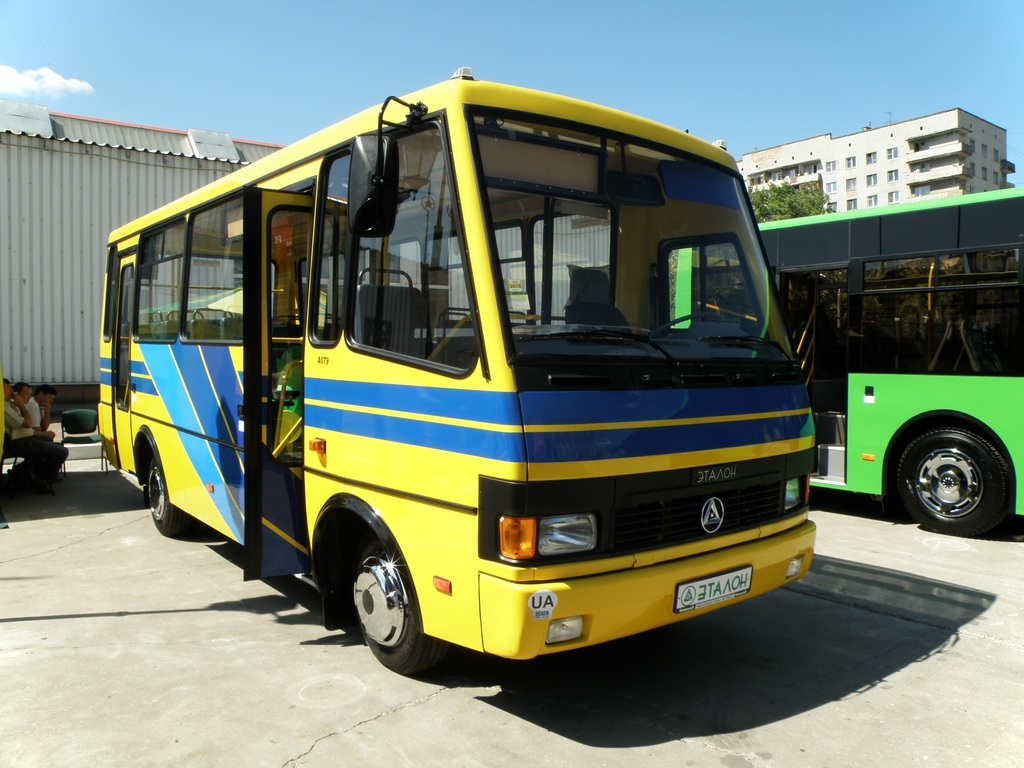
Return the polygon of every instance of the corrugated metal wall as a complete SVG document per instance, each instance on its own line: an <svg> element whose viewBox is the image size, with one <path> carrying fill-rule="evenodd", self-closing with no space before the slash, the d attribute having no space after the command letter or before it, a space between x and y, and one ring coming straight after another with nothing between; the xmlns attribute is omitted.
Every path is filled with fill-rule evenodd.
<svg viewBox="0 0 1024 768"><path fill-rule="evenodd" d="M95 383L99 380L98 341L107 236L113 228L238 168L237 164L211 160L4 133L0 135L0 359L6 378L34 383L68 384Z"/></svg>

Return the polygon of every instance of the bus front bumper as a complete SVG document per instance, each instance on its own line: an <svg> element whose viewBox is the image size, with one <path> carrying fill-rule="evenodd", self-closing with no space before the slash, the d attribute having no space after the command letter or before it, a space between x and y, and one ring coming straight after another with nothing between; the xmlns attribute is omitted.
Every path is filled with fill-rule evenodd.
<svg viewBox="0 0 1024 768"><path fill-rule="evenodd" d="M807 521L796 527L766 538L683 559L601 575L547 582L514 583L483 573L480 577L480 597L483 651L506 658L522 659L607 642L687 619L761 595L803 577L811 565L816 525ZM569 635L572 639L556 640Z"/></svg>

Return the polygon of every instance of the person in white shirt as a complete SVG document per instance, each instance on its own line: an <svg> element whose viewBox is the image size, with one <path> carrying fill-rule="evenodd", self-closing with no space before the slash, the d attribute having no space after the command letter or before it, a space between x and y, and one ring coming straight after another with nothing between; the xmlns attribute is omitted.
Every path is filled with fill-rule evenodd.
<svg viewBox="0 0 1024 768"><path fill-rule="evenodd" d="M20 380L14 386L14 392L24 400L32 421L32 439L23 444L19 444L18 450L25 456L37 457L39 463L35 471L48 482L60 482L60 468L68 458L68 450L66 446L54 441L56 433L50 429L50 404L58 391L45 383L35 388L36 396L42 395L40 399L33 395L32 387ZM53 394L41 394L44 389Z"/></svg>
<svg viewBox="0 0 1024 768"><path fill-rule="evenodd" d="M42 460L31 444L35 441L32 417L26 403L22 396L16 392L7 378L3 378L4 396L4 444L3 453L8 456L21 457L25 459L10 470L10 477L18 485L29 485L40 491L48 491L48 486L41 476Z"/></svg>
<svg viewBox="0 0 1024 768"><path fill-rule="evenodd" d="M50 428L52 404L58 392L53 386L44 384L35 387L33 396L27 400L26 404L32 417L35 436L54 441L57 434Z"/></svg>

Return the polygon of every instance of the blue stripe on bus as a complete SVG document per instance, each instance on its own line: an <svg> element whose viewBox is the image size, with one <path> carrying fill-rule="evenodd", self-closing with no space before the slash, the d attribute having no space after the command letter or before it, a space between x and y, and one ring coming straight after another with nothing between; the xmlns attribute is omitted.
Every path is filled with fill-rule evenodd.
<svg viewBox="0 0 1024 768"><path fill-rule="evenodd" d="M132 382L137 393L141 394L157 396L159 393L155 382L151 379L147 377L133 377Z"/></svg>
<svg viewBox="0 0 1024 768"><path fill-rule="evenodd" d="M168 413L170 422L180 429L229 443L240 443L237 426L237 407L241 402L241 392L228 347L219 346L201 347L176 343L172 345L155 344L140 346L152 379L133 378L139 393L156 383L153 394L159 395ZM213 486L213 490L207 489L226 523L241 541L243 521L242 467L237 449L180 432L182 444L200 479Z"/></svg>
<svg viewBox="0 0 1024 768"><path fill-rule="evenodd" d="M719 418L807 409L806 390L801 386L776 386L727 390L712 389L638 391L525 392L520 395L524 422L529 426L550 426L593 423L626 422L653 422L677 419Z"/></svg>
<svg viewBox="0 0 1024 768"><path fill-rule="evenodd" d="M307 399L342 404L349 406L404 411L422 416L476 421L499 425L516 426L522 424L516 393L457 390L453 389L306 378L305 383Z"/></svg>
<svg viewBox="0 0 1024 768"><path fill-rule="evenodd" d="M142 348L151 378L134 378L138 392L155 385L155 389L149 394L158 394L162 399L172 423L182 429L193 431L224 441L240 443L240 436L237 431L237 409L243 398L229 349L218 346L202 347L176 344L172 346L162 345L147 345Z"/></svg>
<svg viewBox="0 0 1024 768"><path fill-rule="evenodd" d="M523 419L527 427L574 426L572 430L529 431L524 438L521 432L489 430L486 425L519 426L515 394L458 391L410 386L319 382L308 381L310 398L323 402L330 395L340 408L306 404L306 427L317 426L364 437L504 461L560 462L612 458L637 458L699 450L725 449L812 436L813 428L803 389L799 387L769 387L734 390L725 398L722 390L639 392L531 392L521 394ZM481 427L432 423L431 417L480 421ZM659 421L717 419L710 423L664 425ZM355 406L391 411L391 413L371 413L349 410ZM772 415L786 410L798 413Z"/></svg>
<svg viewBox="0 0 1024 768"><path fill-rule="evenodd" d="M392 415L385 415L346 410L306 403L304 416L307 431L319 427L357 436L377 439L395 443L453 452L506 462L524 462L526 456L522 432L507 433L458 425L438 423Z"/></svg>
<svg viewBox="0 0 1024 768"><path fill-rule="evenodd" d="M619 429L610 428L579 431L549 432L535 432L527 435L527 453L529 462L542 463L648 457L697 451L730 449L798 438L809 420L806 416L782 416L716 423L659 426L655 424L642 427Z"/></svg>

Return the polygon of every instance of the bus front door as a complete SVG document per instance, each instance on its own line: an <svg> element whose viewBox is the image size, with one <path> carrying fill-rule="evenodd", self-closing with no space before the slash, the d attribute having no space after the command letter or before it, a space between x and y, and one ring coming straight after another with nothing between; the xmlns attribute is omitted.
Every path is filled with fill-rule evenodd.
<svg viewBox="0 0 1024 768"><path fill-rule="evenodd" d="M116 466L127 471L136 471L133 449L134 434L131 423L135 386L132 376L132 327L135 285L135 258L133 254L121 259L118 273L115 330L111 339L111 391L113 400L111 407L113 426L113 442L116 455Z"/></svg>
<svg viewBox="0 0 1024 768"><path fill-rule="evenodd" d="M304 506L303 479L303 448L304 348L308 268L312 226L311 195L249 190L245 200L245 275L259 275L259 280L247 277L244 301L245 321L243 362L245 475L245 575L247 579L309 572L309 545ZM250 232L258 233L256 238L247 237Z"/></svg>

